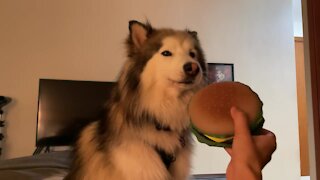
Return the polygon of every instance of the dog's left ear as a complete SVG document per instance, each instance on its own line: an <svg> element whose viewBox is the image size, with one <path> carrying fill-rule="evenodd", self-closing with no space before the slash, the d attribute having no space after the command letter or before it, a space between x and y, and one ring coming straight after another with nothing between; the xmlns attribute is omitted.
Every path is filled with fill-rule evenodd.
<svg viewBox="0 0 320 180"><path fill-rule="evenodd" d="M197 33L198 34L196 31L193 31L187 30L187 31L193 38L198 39Z"/></svg>
<svg viewBox="0 0 320 180"><path fill-rule="evenodd" d="M129 22L130 38L135 46L138 48L140 48L148 37L148 35L152 32L152 28L149 22L148 22L145 24L139 22L134 20L133 20Z"/></svg>

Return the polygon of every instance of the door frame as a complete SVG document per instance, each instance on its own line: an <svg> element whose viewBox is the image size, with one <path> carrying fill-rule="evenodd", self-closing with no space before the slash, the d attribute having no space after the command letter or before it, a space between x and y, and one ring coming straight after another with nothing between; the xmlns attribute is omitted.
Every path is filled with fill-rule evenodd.
<svg viewBox="0 0 320 180"><path fill-rule="evenodd" d="M320 179L320 109L320 71L320 0L302 0L302 7L304 27L305 51L305 56L306 64L310 64L309 65L306 70L310 78L309 86L311 93L311 97L309 98L312 110L310 114L310 127L313 129L308 129L313 132L309 138L310 146L312 148L310 158L310 165L315 169L310 169L311 179Z"/></svg>

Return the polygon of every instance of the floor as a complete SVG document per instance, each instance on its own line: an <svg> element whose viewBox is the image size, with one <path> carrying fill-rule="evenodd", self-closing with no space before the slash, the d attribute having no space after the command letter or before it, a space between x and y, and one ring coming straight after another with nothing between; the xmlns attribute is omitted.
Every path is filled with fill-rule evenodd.
<svg viewBox="0 0 320 180"><path fill-rule="evenodd" d="M310 176L303 176L302 175L301 180L310 180Z"/></svg>

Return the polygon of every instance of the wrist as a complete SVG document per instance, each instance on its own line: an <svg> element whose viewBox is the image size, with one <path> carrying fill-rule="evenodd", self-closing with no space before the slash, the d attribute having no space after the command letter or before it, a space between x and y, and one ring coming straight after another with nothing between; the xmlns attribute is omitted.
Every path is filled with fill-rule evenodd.
<svg viewBox="0 0 320 180"><path fill-rule="evenodd" d="M235 178L238 180L239 177L246 177L246 180L262 180L262 170L259 166L255 166L251 164L240 164L236 166L238 167L234 169L235 171Z"/></svg>

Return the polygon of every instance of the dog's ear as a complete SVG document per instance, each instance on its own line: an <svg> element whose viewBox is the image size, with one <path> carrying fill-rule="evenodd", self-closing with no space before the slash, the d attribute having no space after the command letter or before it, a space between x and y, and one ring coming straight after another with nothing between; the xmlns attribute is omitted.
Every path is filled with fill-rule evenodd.
<svg viewBox="0 0 320 180"><path fill-rule="evenodd" d="M188 33L194 38L198 40L198 36L196 35L199 34L195 31L193 31L187 30Z"/></svg>
<svg viewBox="0 0 320 180"><path fill-rule="evenodd" d="M134 20L130 21L129 22L130 38L134 45L138 48L140 48L151 33L152 32L152 28L150 23L148 22L145 24L139 22Z"/></svg>

